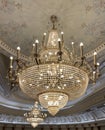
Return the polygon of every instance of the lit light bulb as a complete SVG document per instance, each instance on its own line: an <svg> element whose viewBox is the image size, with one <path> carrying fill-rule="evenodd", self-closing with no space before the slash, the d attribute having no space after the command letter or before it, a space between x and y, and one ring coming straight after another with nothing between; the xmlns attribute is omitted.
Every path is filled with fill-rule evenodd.
<svg viewBox="0 0 105 130"><path fill-rule="evenodd" d="M40 81L42 78L43 77L39 77Z"/></svg>
<svg viewBox="0 0 105 130"><path fill-rule="evenodd" d="M63 69L60 69L60 72L63 72Z"/></svg>
<svg viewBox="0 0 105 130"><path fill-rule="evenodd" d="M35 44L33 44L33 47L35 47Z"/></svg>
<svg viewBox="0 0 105 130"><path fill-rule="evenodd" d="M43 73L40 73L40 76L43 76Z"/></svg>
<svg viewBox="0 0 105 130"><path fill-rule="evenodd" d="M13 58L14 57L10 56L10 60L13 60Z"/></svg>
<svg viewBox="0 0 105 130"><path fill-rule="evenodd" d="M64 75L61 75L61 78L64 78Z"/></svg>
<svg viewBox="0 0 105 130"><path fill-rule="evenodd" d="M61 32L62 36L64 33L65 32Z"/></svg>
<svg viewBox="0 0 105 130"><path fill-rule="evenodd" d="M76 81L79 83L82 81L78 80Z"/></svg>
<svg viewBox="0 0 105 130"><path fill-rule="evenodd" d="M14 57L10 56L10 67L12 70L13 66L13 58Z"/></svg>
<svg viewBox="0 0 105 130"><path fill-rule="evenodd" d="M93 71L93 74L97 73L95 72L97 71Z"/></svg>
<svg viewBox="0 0 105 130"><path fill-rule="evenodd" d="M46 89L50 88L48 87L50 86L45 86Z"/></svg>
<svg viewBox="0 0 105 130"><path fill-rule="evenodd" d="M32 84L28 84L31 86L32 86Z"/></svg>
<svg viewBox="0 0 105 130"><path fill-rule="evenodd" d="M59 96L59 99L57 100L61 100L63 97L64 96Z"/></svg>
<svg viewBox="0 0 105 130"><path fill-rule="evenodd" d="M97 55L97 52L94 52L94 55Z"/></svg>
<svg viewBox="0 0 105 130"><path fill-rule="evenodd" d="M83 43L81 41L80 46L83 46Z"/></svg>
<svg viewBox="0 0 105 130"><path fill-rule="evenodd" d="M83 43L81 41L80 45L81 57L83 57Z"/></svg>
<svg viewBox="0 0 105 130"><path fill-rule="evenodd" d="M38 39L37 41L36 39L35 43L39 43Z"/></svg>
<svg viewBox="0 0 105 130"><path fill-rule="evenodd" d="M20 49L19 45L17 48L18 52Z"/></svg>
<svg viewBox="0 0 105 130"><path fill-rule="evenodd" d="M94 65L96 65L96 58L97 52L94 52Z"/></svg>
<svg viewBox="0 0 105 130"><path fill-rule="evenodd" d="M58 38L58 42L62 41L60 40L62 39Z"/></svg>
<svg viewBox="0 0 105 130"><path fill-rule="evenodd" d="M97 63L97 66L101 65L99 64L101 63Z"/></svg>
<svg viewBox="0 0 105 130"><path fill-rule="evenodd" d="M69 75L69 79L72 79L73 78L72 74L70 77Z"/></svg>
<svg viewBox="0 0 105 130"><path fill-rule="evenodd" d="M46 36L46 33L44 33L44 36Z"/></svg>
<svg viewBox="0 0 105 130"><path fill-rule="evenodd" d="M64 84L64 88L65 87L68 85Z"/></svg>
<svg viewBox="0 0 105 130"><path fill-rule="evenodd" d="M72 46L74 43L75 42L71 42Z"/></svg>
<svg viewBox="0 0 105 130"><path fill-rule="evenodd" d="M52 55L52 52L49 52L49 55Z"/></svg>

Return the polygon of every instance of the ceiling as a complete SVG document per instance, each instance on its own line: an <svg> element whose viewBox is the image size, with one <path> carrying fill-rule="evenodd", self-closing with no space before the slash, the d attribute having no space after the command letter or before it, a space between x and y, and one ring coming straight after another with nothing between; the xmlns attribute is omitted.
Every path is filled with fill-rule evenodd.
<svg viewBox="0 0 105 130"><path fill-rule="evenodd" d="M33 43L33 38L37 38L41 41L43 33L49 31L51 27L50 20L50 16L55 14L58 18L58 26L59 30L64 31L65 38L65 42L66 46L70 48L70 41L74 41L78 46L81 41L85 44L85 50L86 52L90 51L98 46L105 41L105 36L104 38L105 32L105 1L103 0L85 0L87 1L81 0L65 0L67 1L61 0L56 1L52 0L44 0L46 1L38 0L1 0L0 5L0 39L6 43L11 47L16 49L17 46L20 46L22 48L22 52L28 55L30 53L29 49L31 49L32 41Z"/></svg>
<svg viewBox="0 0 105 130"><path fill-rule="evenodd" d="M71 42L74 41L75 43L76 52L79 53L79 43L82 42L84 43L84 47L85 53L89 53L92 56L91 52L97 48L97 51L101 50L98 56L99 61L101 64L100 68L101 70L101 76L99 80L95 86L89 85L89 86L84 96L77 100L69 102L65 108L57 115L61 117L63 116L67 116L69 111L73 114L73 110L71 108L75 109L74 113L81 112L87 109L82 107L83 101L90 101L89 97L104 88L105 81L104 80L105 76L104 71L105 73L105 56L104 58L105 52L105 0L56 0L17 0L1 0L0 3L0 53L1 51L0 57L0 61L3 61L0 65L1 70L0 71L0 98L2 113L4 109L2 107L8 108L13 110L22 111L29 110L32 105L33 105L34 101L21 92L21 90L17 87L11 90L8 84L6 77L5 79L7 73L9 62L8 56L12 54L16 56L16 46L20 46L24 57L29 55L31 50L31 46L35 38L39 39L41 44L42 37L44 32L48 33L51 27L50 19L51 15L56 15L58 19L57 27L59 31L64 31L64 35L65 45L71 51ZM103 104L103 97L95 104L94 102L90 105L91 107L102 102ZM80 111L76 106L80 101L80 107L82 111ZM14 113L10 112L9 113L10 109L6 114L14 115ZM86 105L86 102L83 104Z"/></svg>

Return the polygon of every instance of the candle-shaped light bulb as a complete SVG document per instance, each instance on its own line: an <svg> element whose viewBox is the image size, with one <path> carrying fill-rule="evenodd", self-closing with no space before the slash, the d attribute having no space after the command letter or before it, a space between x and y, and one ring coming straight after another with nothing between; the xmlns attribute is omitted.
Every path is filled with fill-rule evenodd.
<svg viewBox="0 0 105 130"><path fill-rule="evenodd" d="M17 50L17 59L21 58L20 57L20 51L21 49L18 45Z"/></svg>
<svg viewBox="0 0 105 130"><path fill-rule="evenodd" d="M74 45L74 42L70 43L73 45Z"/></svg>
<svg viewBox="0 0 105 130"><path fill-rule="evenodd" d="M81 57L83 57L83 43L81 41L80 45Z"/></svg>
<svg viewBox="0 0 105 130"><path fill-rule="evenodd" d="M61 42L61 40L62 39L58 38L58 42Z"/></svg>
<svg viewBox="0 0 105 130"><path fill-rule="evenodd" d="M74 49L74 42L71 42L72 46L72 50L73 56L75 52Z"/></svg>
<svg viewBox="0 0 105 130"><path fill-rule="evenodd" d="M33 47L35 47L35 44L33 44Z"/></svg>
<svg viewBox="0 0 105 130"><path fill-rule="evenodd" d="M93 77L95 77L96 71L93 71Z"/></svg>
<svg viewBox="0 0 105 130"><path fill-rule="evenodd" d="M94 65L96 65L96 58L97 52L94 52Z"/></svg>
<svg viewBox="0 0 105 130"><path fill-rule="evenodd" d="M42 47L46 46L44 45L46 37L46 33L43 34L42 46Z"/></svg>
<svg viewBox="0 0 105 130"><path fill-rule="evenodd" d="M10 56L10 68L13 68L13 58L14 57Z"/></svg>
<svg viewBox="0 0 105 130"><path fill-rule="evenodd" d="M35 40L35 52L37 55L37 44L40 42L37 40Z"/></svg>
<svg viewBox="0 0 105 130"><path fill-rule="evenodd" d="M97 76L101 75L100 74L99 69L100 63L97 63Z"/></svg>
<svg viewBox="0 0 105 130"><path fill-rule="evenodd" d="M35 44L31 45L33 46L32 49L32 54L36 53L35 52Z"/></svg>
<svg viewBox="0 0 105 130"><path fill-rule="evenodd" d="M94 55L97 55L97 52L94 52Z"/></svg>
<svg viewBox="0 0 105 130"><path fill-rule="evenodd" d="M10 60L13 60L13 58L14 57L10 56Z"/></svg>
<svg viewBox="0 0 105 130"><path fill-rule="evenodd" d="M44 36L46 36L46 33L44 33Z"/></svg>
<svg viewBox="0 0 105 130"><path fill-rule="evenodd" d="M81 41L80 46L83 46L83 43Z"/></svg>
<svg viewBox="0 0 105 130"><path fill-rule="evenodd" d="M62 39L58 38L59 50L60 52L61 50L61 40Z"/></svg>
<svg viewBox="0 0 105 130"><path fill-rule="evenodd" d="M35 43L39 43L38 39L37 41L36 39Z"/></svg>
<svg viewBox="0 0 105 130"><path fill-rule="evenodd" d="M65 34L63 33L65 32L61 32L61 35Z"/></svg>
<svg viewBox="0 0 105 130"><path fill-rule="evenodd" d="M96 71L93 71L93 81L96 81Z"/></svg>
<svg viewBox="0 0 105 130"><path fill-rule="evenodd" d="M21 51L20 50L20 47L18 45L17 50Z"/></svg>
<svg viewBox="0 0 105 130"><path fill-rule="evenodd" d="M64 41L64 32L61 32L61 40L63 44Z"/></svg>
<svg viewBox="0 0 105 130"><path fill-rule="evenodd" d="M97 72L93 71L93 75L94 74Z"/></svg>
<svg viewBox="0 0 105 130"><path fill-rule="evenodd" d="M101 65L99 64L101 63L97 63L97 66Z"/></svg>

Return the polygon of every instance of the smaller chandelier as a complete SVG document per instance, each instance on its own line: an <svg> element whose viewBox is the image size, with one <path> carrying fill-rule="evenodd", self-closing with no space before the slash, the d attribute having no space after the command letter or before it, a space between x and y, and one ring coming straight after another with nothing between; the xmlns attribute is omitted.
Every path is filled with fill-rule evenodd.
<svg viewBox="0 0 105 130"><path fill-rule="evenodd" d="M35 101L35 103L31 111L32 112L25 113L24 115L27 121L31 124L33 128L37 127L39 123L40 125L41 121L42 123L44 119L47 115L47 114L41 112L40 108L37 101L36 103Z"/></svg>

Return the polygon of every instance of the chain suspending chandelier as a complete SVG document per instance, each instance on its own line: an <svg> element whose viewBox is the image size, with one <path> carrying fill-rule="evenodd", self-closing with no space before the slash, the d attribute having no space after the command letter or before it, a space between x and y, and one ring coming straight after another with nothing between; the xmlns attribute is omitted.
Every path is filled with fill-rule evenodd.
<svg viewBox="0 0 105 130"><path fill-rule="evenodd" d="M83 48L83 43L80 43L80 56L76 55L74 46L74 42L71 43L72 52L68 52L65 48L64 43L64 33L59 34L57 30L56 25L57 17L55 16L51 16L51 19L53 26L50 32L47 41L46 34L47 33L44 33L43 38L41 45L41 49L38 49L39 43L38 39L34 42L32 49L32 54L29 58L28 62L22 60L21 58L20 47L17 47L17 57L15 61L12 56L10 58L9 78L13 86L15 83L19 83L19 85L22 91L29 96L38 101L39 101L42 106L48 110L51 115L55 115L58 111L66 105L68 101L73 100L78 98L84 94L86 90L88 85L89 79L95 82L99 75L99 64L96 60L97 52L94 52L93 57L94 57L93 64L92 68L86 60L86 56L85 58Z"/></svg>

